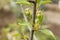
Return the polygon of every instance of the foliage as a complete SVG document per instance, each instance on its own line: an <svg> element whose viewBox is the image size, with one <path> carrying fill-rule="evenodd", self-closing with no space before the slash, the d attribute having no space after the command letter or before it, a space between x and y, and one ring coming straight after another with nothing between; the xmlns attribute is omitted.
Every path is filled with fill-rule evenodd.
<svg viewBox="0 0 60 40"><path fill-rule="evenodd" d="M22 17L22 19L17 19L17 23L16 24L9 24L9 27L7 29L9 29L9 31L6 30L6 29L3 30L4 33L8 34L9 37L6 38L13 40L14 38L15 40L26 40L30 38L30 30L29 30L30 28L32 29L32 14L34 13L32 11L33 9L32 8L33 8L33 4L28 2L27 0L16 0L16 3L18 5L19 4L19 8L21 6L21 11L22 11L22 13L24 15L24 17ZM44 15L43 12L41 10L39 10L40 5L46 4L50 2L52 2L50 0L37 0L37 3L36 4L37 4L37 10L36 10L36 19L35 19L36 24L34 24L34 28L33 28L35 33L34 33L37 39L37 40L56 40L56 38L54 35L50 30L46 29L46 28L42 27L41 23L42 24L42 22L44 21ZM4 3L5 1L2 3L2 5L5 5L5 3ZM25 6L29 6L27 8ZM0 2L1 2L1 1ZM7 3L7 2L6 3ZM24 6L24 7L23 6ZM20 11L20 10L19 11ZM42 28L41 27L42 27ZM10 37L10 38L9 38Z"/></svg>
<svg viewBox="0 0 60 40"><path fill-rule="evenodd" d="M27 0L17 0L16 4L17 3L18 4L29 5L31 6L31 3L27 2Z"/></svg>
<svg viewBox="0 0 60 40"><path fill-rule="evenodd" d="M56 40L55 36L54 35L50 30L46 29L42 29L42 30L36 32L35 34L37 35L38 39L39 40Z"/></svg>

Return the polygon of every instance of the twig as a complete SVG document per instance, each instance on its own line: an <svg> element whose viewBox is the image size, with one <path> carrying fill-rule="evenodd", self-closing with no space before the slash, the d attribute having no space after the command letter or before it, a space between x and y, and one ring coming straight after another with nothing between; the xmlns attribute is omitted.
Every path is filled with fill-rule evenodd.
<svg viewBox="0 0 60 40"><path fill-rule="evenodd" d="M25 13L23 7L22 9L22 5L20 5L21 7L21 11L23 14L25 21L28 22L28 20L25 14L23 13ZM34 33L33 37L34 35L34 40L38 40L37 39L35 35ZM32 30L28 25L28 28L31 34L31 30ZM28 39L31 40L31 39L32 38Z"/></svg>
<svg viewBox="0 0 60 40"><path fill-rule="evenodd" d="M33 2L34 6L34 9L32 17L33 21L32 27L31 36L31 40L33 40L34 30L35 22L36 10L36 2L37 1Z"/></svg>

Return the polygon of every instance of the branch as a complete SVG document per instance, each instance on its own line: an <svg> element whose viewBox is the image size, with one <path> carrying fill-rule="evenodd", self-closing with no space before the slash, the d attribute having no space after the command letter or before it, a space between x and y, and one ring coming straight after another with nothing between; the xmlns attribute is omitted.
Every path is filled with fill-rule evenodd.
<svg viewBox="0 0 60 40"><path fill-rule="evenodd" d="M34 3L33 1L34 6L33 10L34 8L32 18L33 22L32 27L31 36L31 40L33 40L34 31L35 23L36 11L36 0L35 1Z"/></svg>
<svg viewBox="0 0 60 40"><path fill-rule="evenodd" d="M23 14L25 21L28 22L28 20L26 16L23 8L22 9L22 5L20 5L21 7L21 11ZM32 31L31 27L28 26L28 28L31 34L31 29ZM34 35L34 40L38 40L37 39L35 35L34 33L33 37ZM31 40L31 38L29 38L29 40ZM31 37L31 35L29 36Z"/></svg>

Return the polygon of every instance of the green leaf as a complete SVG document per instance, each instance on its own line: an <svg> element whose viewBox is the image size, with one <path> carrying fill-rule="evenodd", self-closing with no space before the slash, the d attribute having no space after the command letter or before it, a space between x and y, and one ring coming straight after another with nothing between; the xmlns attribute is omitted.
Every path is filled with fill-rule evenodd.
<svg viewBox="0 0 60 40"><path fill-rule="evenodd" d="M28 28L25 26L21 26L21 28L20 26L18 30L19 32L20 33L24 33L28 31Z"/></svg>
<svg viewBox="0 0 60 40"><path fill-rule="evenodd" d="M18 23L19 26L28 26L29 25L30 27L31 24L27 22L22 22L24 23Z"/></svg>
<svg viewBox="0 0 60 40"><path fill-rule="evenodd" d="M16 37L21 35L19 34L21 33L15 33L11 35L14 36Z"/></svg>
<svg viewBox="0 0 60 40"><path fill-rule="evenodd" d="M19 4L31 6L32 4L25 0L21 0L21 1L16 2L16 4Z"/></svg>
<svg viewBox="0 0 60 40"><path fill-rule="evenodd" d="M24 33L24 32L28 31L28 30L27 26L31 26L31 24L27 22L20 22L18 23L19 27L19 31L20 33Z"/></svg>
<svg viewBox="0 0 60 40"><path fill-rule="evenodd" d="M38 40L56 40L56 39L54 35L50 30L46 29L42 29L42 30L35 32L36 36L37 36Z"/></svg>
<svg viewBox="0 0 60 40"><path fill-rule="evenodd" d="M51 3L51 0L37 0L37 7L41 7L39 6L46 4Z"/></svg>
<svg viewBox="0 0 60 40"><path fill-rule="evenodd" d="M41 1L41 3L40 1L41 5L50 3L52 1Z"/></svg>

